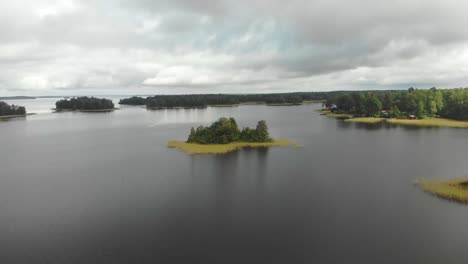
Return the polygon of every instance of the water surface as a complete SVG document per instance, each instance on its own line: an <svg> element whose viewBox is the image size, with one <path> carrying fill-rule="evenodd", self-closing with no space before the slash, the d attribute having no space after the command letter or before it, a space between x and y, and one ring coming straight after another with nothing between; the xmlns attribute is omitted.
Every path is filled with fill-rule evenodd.
<svg viewBox="0 0 468 264"><path fill-rule="evenodd" d="M425 129L373 126L347 123L320 115L315 112L319 104L286 107L250 106L185 110L169 110L149 111L141 107L126 107L111 113L52 113L46 111L34 116L0 122L0 263L413 263L468 263L468 230L467 226L468 210L466 206L438 199L419 190L413 183L416 178L452 177L468 175L468 129ZM251 149L218 156L190 156L178 150L165 148L167 140L185 140L190 127L212 122L221 116L236 117L240 126L254 126L259 119L267 120L272 137L289 139L301 144L302 148ZM54 99L37 105L38 109L51 109Z"/></svg>

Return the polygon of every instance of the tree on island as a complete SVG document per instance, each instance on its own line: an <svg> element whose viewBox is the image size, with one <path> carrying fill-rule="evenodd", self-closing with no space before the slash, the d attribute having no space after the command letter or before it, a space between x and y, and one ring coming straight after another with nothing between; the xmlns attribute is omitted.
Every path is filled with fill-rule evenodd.
<svg viewBox="0 0 468 264"><path fill-rule="evenodd" d="M26 111L25 107L22 106L12 105L11 106L6 103L2 101L0 101L0 116L20 115L26 115Z"/></svg>
<svg viewBox="0 0 468 264"><path fill-rule="evenodd" d="M72 98L68 100L67 99L61 100L56 102L56 109L59 110L105 110L114 109L114 105L112 101L108 99L103 99L92 97L78 97L76 98Z"/></svg>
<svg viewBox="0 0 468 264"><path fill-rule="evenodd" d="M208 127L201 126L196 129L192 127L187 143L210 144L228 144L228 143L241 141L246 142L271 142L272 140L269 135L267 124L263 120L258 122L256 129L252 129L248 127L244 128L240 131L234 118L226 118L224 117L219 119Z"/></svg>

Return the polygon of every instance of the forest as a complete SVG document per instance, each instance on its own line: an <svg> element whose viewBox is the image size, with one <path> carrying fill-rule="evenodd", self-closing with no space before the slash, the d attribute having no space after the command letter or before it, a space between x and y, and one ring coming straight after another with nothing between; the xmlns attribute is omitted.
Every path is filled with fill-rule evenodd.
<svg viewBox="0 0 468 264"><path fill-rule="evenodd" d="M236 120L233 118L223 118L225 117L219 119L208 127L201 126L196 129L192 127L187 143L210 144L227 144L233 142L271 142L272 140L269 135L268 128L265 120L258 121L256 128L252 129L248 127L239 130Z"/></svg>
<svg viewBox="0 0 468 264"><path fill-rule="evenodd" d="M108 99L103 99L92 97L75 97L77 98L72 98L68 100L64 99L56 102L56 109L59 110L105 110L114 109L114 105L112 101Z"/></svg>
<svg viewBox="0 0 468 264"><path fill-rule="evenodd" d="M14 105L10 105L2 101L0 101L0 116L4 116L21 115L26 115L26 111L25 107L21 106Z"/></svg>
<svg viewBox="0 0 468 264"><path fill-rule="evenodd" d="M119 102L120 105L145 105L146 103L146 98L134 96L130 98L121 99Z"/></svg>
<svg viewBox="0 0 468 264"><path fill-rule="evenodd" d="M136 105L145 105L149 108L172 108L176 107L197 108L202 108L211 105L234 105L242 103L255 103L278 104L300 104L306 101L326 100L330 96L331 96L336 92L300 92L296 93L264 94L215 94L171 95L159 95L147 98L137 97L133 97L121 100L119 104Z"/></svg>
<svg viewBox="0 0 468 264"><path fill-rule="evenodd" d="M374 91L346 92L338 93L326 100L325 106L333 111L347 113L357 116L408 118L412 117L420 119L428 117L441 117L458 120L468 120L468 89L455 89L439 90L434 87L428 90L421 90L410 88L406 91Z"/></svg>

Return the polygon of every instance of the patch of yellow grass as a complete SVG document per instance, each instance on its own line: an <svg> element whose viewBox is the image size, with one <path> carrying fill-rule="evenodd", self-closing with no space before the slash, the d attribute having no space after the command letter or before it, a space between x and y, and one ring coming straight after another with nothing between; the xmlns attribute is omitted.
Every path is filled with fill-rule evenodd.
<svg viewBox="0 0 468 264"><path fill-rule="evenodd" d="M392 124L407 125L413 126L428 127L443 127L464 128L468 128L468 121L462 121L440 118L429 118L425 119L388 119L386 120L387 122Z"/></svg>
<svg viewBox="0 0 468 264"><path fill-rule="evenodd" d="M360 117L356 118L351 118L344 121L353 122L361 123L374 124L384 122L385 120L384 118L368 117Z"/></svg>
<svg viewBox="0 0 468 264"><path fill-rule="evenodd" d="M441 198L455 201L464 203L468 203L468 184L464 185L461 183L466 183L468 180L467 178L458 178L454 179L436 179L418 180L417 183L423 190L428 192Z"/></svg>
<svg viewBox="0 0 468 264"><path fill-rule="evenodd" d="M283 146L298 146L293 144L287 140L283 139L275 140L271 142L263 142L259 143L251 142L235 142L227 144L203 144L189 143L181 141L169 141L167 146L171 148L176 148L184 151L190 154L224 154L230 152L235 151L242 148L261 148Z"/></svg>
<svg viewBox="0 0 468 264"><path fill-rule="evenodd" d="M335 118L340 119L347 119L352 118L352 115L351 114L341 113L327 113L326 116ZM324 113L326 113L325 111Z"/></svg>

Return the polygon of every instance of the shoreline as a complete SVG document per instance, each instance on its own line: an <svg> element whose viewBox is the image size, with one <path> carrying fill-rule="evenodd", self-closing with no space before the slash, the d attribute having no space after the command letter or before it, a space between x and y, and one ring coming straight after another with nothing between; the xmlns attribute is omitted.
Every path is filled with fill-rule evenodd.
<svg viewBox="0 0 468 264"><path fill-rule="evenodd" d="M454 178L452 179L431 179L417 180L416 183L422 190L435 196L443 199L457 202L465 204L468 204L468 178Z"/></svg>
<svg viewBox="0 0 468 264"><path fill-rule="evenodd" d="M350 118L345 120L346 122L350 122L371 124L386 123L394 125L410 126L417 127L432 127L437 128L437 127L460 128L468 128L468 121L462 121L450 119L442 118L437 118L415 119L405 119L387 118L365 117L360 117L356 118Z"/></svg>
<svg viewBox="0 0 468 264"><path fill-rule="evenodd" d="M350 114L344 113L333 113L328 111L317 110L320 114L328 117L332 117L338 119L344 119L345 122L349 122L367 124L383 124L385 123L393 125L409 126L427 128L433 127L434 128L468 128L468 121L464 121L437 117L421 119L401 119L395 118L373 117L354 117Z"/></svg>
<svg viewBox="0 0 468 264"><path fill-rule="evenodd" d="M189 143L182 141L169 141L166 147L179 149L188 154L225 154L231 152L236 151L243 148L262 148L275 147L298 146L293 143L287 140L283 139L278 139L271 142L236 142L225 144L205 144Z"/></svg>
<svg viewBox="0 0 468 264"><path fill-rule="evenodd" d="M18 118L25 117L33 115L36 115L36 113L26 113L28 114L20 115L14 115L0 116L0 119L9 119Z"/></svg>
<svg viewBox="0 0 468 264"><path fill-rule="evenodd" d="M89 110L82 110L78 109L74 110L70 109L52 109L55 113L66 112L80 112L89 113L106 112L112 112L116 110L119 110L119 108L114 108L112 109L107 109Z"/></svg>
<svg viewBox="0 0 468 264"><path fill-rule="evenodd" d="M217 104L202 106L192 107L188 106L162 107L149 107L142 105L130 105L133 106L144 106L146 109L151 110L155 110L176 109L205 109L209 107L216 107L220 108L225 107L235 107L253 105L277 106L296 106L312 104L316 103L320 103L322 101L304 101L301 103L276 103L254 102L248 102L233 104ZM124 106L128 104L123 104Z"/></svg>

